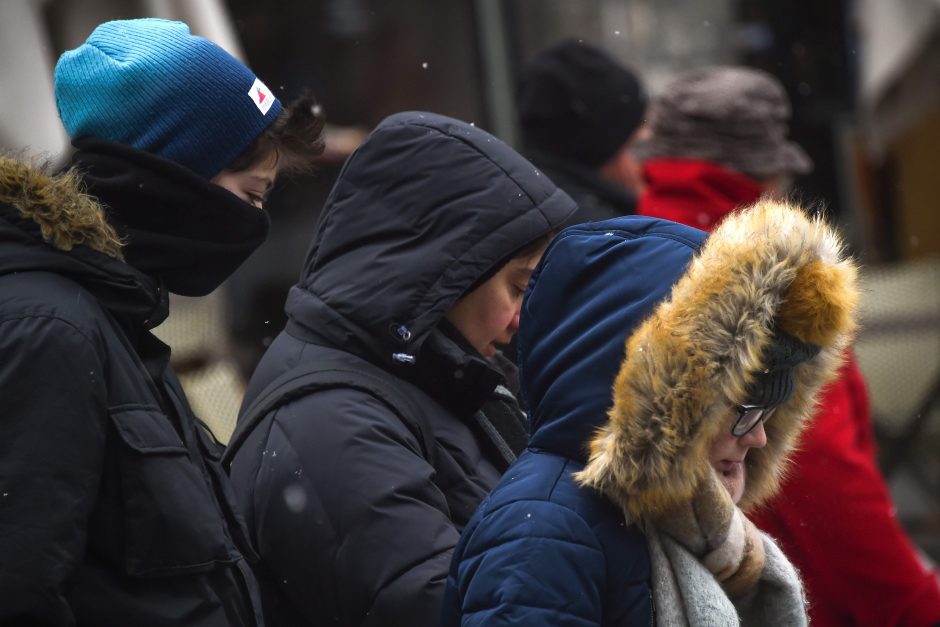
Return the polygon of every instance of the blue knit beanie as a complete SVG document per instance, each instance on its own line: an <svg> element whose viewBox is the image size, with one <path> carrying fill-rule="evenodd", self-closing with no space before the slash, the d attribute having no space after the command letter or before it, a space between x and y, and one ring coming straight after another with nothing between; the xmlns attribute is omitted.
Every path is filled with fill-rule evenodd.
<svg viewBox="0 0 940 627"><path fill-rule="evenodd" d="M55 68L55 96L60 117L70 138L94 137L128 145L178 163L207 178L212 178L244 151L280 115L281 103L250 70L215 43L191 34L188 26L181 22L147 18L107 22L98 26L83 45L62 54Z"/></svg>

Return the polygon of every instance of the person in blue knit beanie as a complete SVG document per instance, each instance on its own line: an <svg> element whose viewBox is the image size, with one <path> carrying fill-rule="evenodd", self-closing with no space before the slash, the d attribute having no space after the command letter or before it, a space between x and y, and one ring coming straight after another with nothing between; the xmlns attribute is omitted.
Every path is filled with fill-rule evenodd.
<svg viewBox="0 0 940 627"><path fill-rule="evenodd" d="M214 43L193 35L182 22L142 19L101 23L82 45L61 55L55 69L55 94L60 116L75 149L69 167L58 173L17 158L0 155L0 396L4 401L0 453L0 625L253 626L263 624L255 555L232 499L228 479L217 462L221 449L192 412L169 361L169 348L149 332L168 316L168 292L192 296L207 295L237 268L265 238L269 226L262 199L280 172L305 167L323 150L323 116L312 95L306 94L286 108L253 72Z"/></svg>
<svg viewBox="0 0 940 627"><path fill-rule="evenodd" d="M226 188L234 187L225 174L260 168L259 174L271 183L279 170L301 167L323 151L322 131L323 119L313 97L305 94L287 110L253 72L212 41L191 34L188 26L182 22L149 18L106 22L95 29L84 44L61 55L54 72L56 104L64 126L73 142L95 138L135 148L177 163ZM239 188L229 190L254 204L260 204L263 194ZM251 146L251 158L238 159Z"/></svg>

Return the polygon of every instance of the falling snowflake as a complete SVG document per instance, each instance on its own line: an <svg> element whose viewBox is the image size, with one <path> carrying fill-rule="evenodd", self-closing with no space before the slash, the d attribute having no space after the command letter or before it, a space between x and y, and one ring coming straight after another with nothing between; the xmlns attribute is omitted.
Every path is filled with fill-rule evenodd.
<svg viewBox="0 0 940 627"><path fill-rule="evenodd" d="M292 513L300 513L305 510L307 503L307 495L303 488L297 484L291 484L286 487L283 494L286 506Z"/></svg>

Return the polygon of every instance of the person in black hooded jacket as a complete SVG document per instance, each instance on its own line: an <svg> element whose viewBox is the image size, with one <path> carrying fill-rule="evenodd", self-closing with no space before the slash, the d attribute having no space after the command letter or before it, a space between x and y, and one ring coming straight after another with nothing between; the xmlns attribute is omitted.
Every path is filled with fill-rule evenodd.
<svg viewBox="0 0 940 627"><path fill-rule="evenodd" d="M200 296L213 290L263 241L269 225L260 200L280 169L322 150L322 122L309 109L310 97L286 111L251 71L214 44L191 34L184 23L147 19L102 23L83 45L62 55L55 70L55 90L60 116L77 150L67 171L54 175L33 164L0 155L0 395L5 407L0 422L0 625L249 626L263 624L258 582L248 562L255 559L218 460L220 450L193 414L169 363L169 348L149 332L168 316L167 292Z"/></svg>
<svg viewBox="0 0 940 627"><path fill-rule="evenodd" d="M228 452L236 494L273 587L265 597L271 623L283 625L437 625L451 553L463 526L526 441L526 424L498 366L497 345L510 342L517 329L522 294L545 245L575 209L573 200L504 143L472 125L431 113L405 112L386 118L347 161L324 207L300 280L290 291L286 305L289 321L265 354L250 381L242 412L273 382L299 365L322 362L371 374L409 398L415 414L400 415L372 389L342 385L316 391L277 407L252 424L242 415Z"/></svg>

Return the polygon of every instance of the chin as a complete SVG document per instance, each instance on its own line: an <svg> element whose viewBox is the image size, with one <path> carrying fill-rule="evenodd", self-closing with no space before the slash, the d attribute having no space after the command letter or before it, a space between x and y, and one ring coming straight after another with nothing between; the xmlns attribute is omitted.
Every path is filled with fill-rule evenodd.
<svg viewBox="0 0 940 627"><path fill-rule="evenodd" d="M729 476L725 473L719 472L719 477L721 482L728 492L734 504L738 504L742 498L744 493L744 482L740 477L734 476Z"/></svg>

